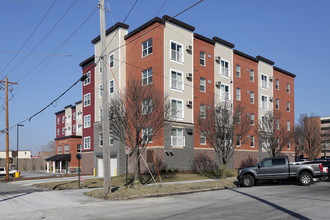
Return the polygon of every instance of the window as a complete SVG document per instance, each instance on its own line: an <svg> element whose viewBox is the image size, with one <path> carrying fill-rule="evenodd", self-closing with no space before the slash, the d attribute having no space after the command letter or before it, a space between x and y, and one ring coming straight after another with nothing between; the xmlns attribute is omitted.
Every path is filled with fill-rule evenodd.
<svg viewBox="0 0 330 220"><path fill-rule="evenodd" d="M250 70L250 81L253 82L254 82L254 70Z"/></svg>
<svg viewBox="0 0 330 220"><path fill-rule="evenodd" d="M279 99L276 98L276 100L275 104L276 110L279 110Z"/></svg>
<svg viewBox="0 0 330 220"><path fill-rule="evenodd" d="M290 112L290 102L287 102L287 112Z"/></svg>
<svg viewBox="0 0 330 220"><path fill-rule="evenodd" d="M200 91L202 92L206 92L206 79L204 78L200 78Z"/></svg>
<svg viewBox="0 0 330 220"><path fill-rule="evenodd" d="M221 70L220 74L224 76L229 77L229 62L222 60L221 61Z"/></svg>
<svg viewBox="0 0 330 220"><path fill-rule="evenodd" d="M171 102L172 118L177 118L182 119L183 117L183 104L181 100L172 99Z"/></svg>
<svg viewBox="0 0 330 220"><path fill-rule="evenodd" d="M276 158L272 159L272 165L275 166L282 166L286 164L286 160L283 158Z"/></svg>
<svg viewBox="0 0 330 220"><path fill-rule="evenodd" d="M90 136L88 137L84 137L84 149L90 149L91 147L91 140Z"/></svg>
<svg viewBox="0 0 330 220"><path fill-rule="evenodd" d="M62 123L64 123L65 117L66 116L62 116Z"/></svg>
<svg viewBox="0 0 330 220"><path fill-rule="evenodd" d="M291 84L287 83L287 93L290 94L290 85Z"/></svg>
<svg viewBox="0 0 330 220"><path fill-rule="evenodd" d="M251 113L250 116L250 124L253 125L254 125L255 118L253 113Z"/></svg>
<svg viewBox="0 0 330 220"><path fill-rule="evenodd" d="M113 132L112 134L110 131L109 136L109 142L110 146L113 146L114 142Z"/></svg>
<svg viewBox="0 0 330 220"><path fill-rule="evenodd" d="M253 104L254 104L254 92L250 92L250 103Z"/></svg>
<svg viewBox="0 0 330 220"><path fill-rule="evenodd" d="M250 144L253 149L255 146L255 136L252 135L251 138Z"/></svg>
<svg viewBox="0 0 330 220"><path fill-rule="evenodd" d="M268 126L267 127L268 122L268 118L266 116L262 116L261 121L261 130L265 130L264 131L269 129L267 128Z"/></svg>
<svg viewBox="0 0 330 220"><path fill-rule="evenodd" d="M223 101L228 101L230 97L229 92L229 86L227 85L221 84L220 89L220 99Z"/></svg>
<svg viewBox="0 0 330 220"><path fill-rule="evenodd" d="M200 144L202 145L206 145L206 139L205 132L203 131L201 131L200 136Z"/></svg>
<svg viewBox="0 0 330 220"><path fill-rule="evenodd" d="M103 71L103 62L101 59L99 62L99 73L100 75Z"/></svg>
<svg viewBox="0 0 330 220"><path fill-rule="evenodd" d="M241 136L239 135L237 135L236 140L236 146L241 146Z"/></svg>
<svg viewBox="0 0 330 220"><path fill-rule="evenodd" d="M150 68L148 69L143 71L142 74L142 85L146 85L150 83L152 83L152 68Z"/></svg>
<svg viewBox="0 0 330 220"><path fill-rule="evenodd" d="M112 94L114 93L114 80L110 80L109 85L109 93Z"/></svg>
<svg viewBox="0 0 330 220"><path fill-rule="evenodd" d="M60 118L58 116L57 121L58 126L60 122Z"/></svg>
<svg viewBox="0 0 330 220"><path fill-rule="evenodd" d="M290 148L290 140L288 140L287 147L288 151Z"/></svg>
<svg viewBox="0 0 330 220"><path fill-rule="evenodd" d="M174 42L171 42L171 60L178 61L176 62L181 62L182 64L183 60L183 50L182 45Z"/></svg>
<svg viewBox="0 0 330 220"><path fill-rule="evenodd" d="M206 105L204 104L200 104L200 118L206 118Z"/></svg>
<svg viewBox="0 0 330 220"><path fill-rule="evenodd" d="M62 134L63 136L65 132L65 128L63 126L62 130Z"/></svg>
<svg viewBox="0 0 330 220"><path fill-rule="evenodd" d="M60 132L58 128L57 130L57 134L58 136Z"/></svg>
<svg viewBox="0 0 330 220"><path fill-rule="evenodd" d="M110 54L109 57L109 64L110 68L113 68L114 66L114 54Z"/></svg>
<svg viewBox="0 0 330 220"><path fill-rule="evenodd" d="M236 100L241 100L241 89L240 88L236 88Z"/></svg>
<svg viewBox="0 0 330 220"><path fill-rule="evenodd" d="M144 143L148 142L152 142L153 140L153 135L152 128L143 128L142 131L142 140Z"/></svg>
<svg viewBox="0 0 330 220"><path fill-rule="evenodd" d="M150 98L148 99L144 99L142 102L142 114L144 114L144 115L152 112L153 105L152 103L152 99Z"/></svg>
<svg viewBox="0 0 330 220"><path fill-rule="evenodd" d="M142 43L142 57L144 57L150 54L152 54L152 43L153 45L152 40L152 38L151 38L146 41Z"/></svg>
<svg viewBox="0 0 330 220"><path fill-rule="evenodd" d="M99 133L99 146L103 146L103 133Z"/></svg>
<svg viewBox="0 0 330 220"><path fill-rule="evenodd" d="M280 139L278 138L277 137L275 145L278 150L280 147Z"/></svg>
<svg viewBox="0 0 330 220"><path fill-rule="evenodd" d="M103 113L102 109L99 109L99 121L103 121Z"/></svg>
<svg viewBox="0 0 330 220"><path fill-rule="evenodd" d="M237 123L240 124L241 122L241 113L239 110L237 113Z"/></svg>
<svg viewBox="0 0 330 220"><path fill-rule="evenodd" d="M240 65L236 65L236 77L241 77L241 70Z"/></svg>
<svg viewBox="0 0 330 220"><path fill-rule="evenodd" d="M280 122L278 118L276 120L276 129L279 130L280 128Z"/></svg>
<svg viewBox="0 0 330 220"><path fill-rule="evenodd" d="M267 81L268 77L265 75L261 74L261 87L264 89L268 89L268 79Z"/></svg>
<svg viewBox="0 0 330 220"><path fill-rule="evenodd" d="M205 66L205 52L201 51L200 52L200 64L201 66Z"/></svg>
<svg viewBox="0 0 330 220"><path fill-rule="evenodd" d="M275 88L277 90L279 90L279 79L276 79Z"/></svg>
<svg viewBox="0 0 330 220"><path fill-rule="evenodd" d="M82 145L81 144L77 144L77 152L82 152Z"/></svg>
<svg viewBox="0 0 330 220"><path fill-rule="evenodd" d="M60 145L58 145L58 154L61 154L62 152L62 146Z"/></svg>
<svg viewBox="0 0 330 220"><path fill-rule="evenodd" d="M65 145L65 152L63 153L69 153L69 145L67 145L69 144Z"/></svg>
<svg viewBox="0 0 330 220"><path fill-rule="evenodd" d="M290 120L288 120L287 123L287 131L290 131Z"/></svg>
<svg viewBox="0 0 330 220"><path fill-rule="evenodd" d="M73 115L73 120L76 120L76 112L74 112Z"/></svg>
<svg viewBox="0 0 330 220"><path fill-rule="evenodd" d="M183 90L183 77L181 72L173 71L172 69L171 74L171 89L182 90Z"/></svg>
<svg viewBox="0 0 330 220"><path fill-rule="evenodd" d="M90 93L86 94L84 96L84 107L86 107L90 105L91 103L91 97Z"/></svg>
<svg viewBox="0 0 330 220"><path fill-rule="evenodd" d="M73 125L73 132L76 132L76 125Z"/></svg>
<svg viewBox="0 0 330 220"><path fill-rule="evenodd" d="M91 80L91 75L90 77L91 74L89 70L87 73L85 73L87 77L84 81L84 86L90 84Z"/></svg>
<svg viewBox="0 0 330 220"><path fill-rule="evenodd" d="M87 128L91 126L91 116L89 115L85 116L84 117L84 128Z"/></svg>
<svg viewBox="0 0 330 220"><path fill-rule="evenodd" d="M268 97L263 95L261 97L262 105L262 109L268 109Z"/></svg>
<svg viewBox="0 0 330 220"><path fill-rule="evenodd" d="M103 87L101 83L99 86L99 98L102 98L103 92Z"/></svg>
<svg viewBox="0 0 330 220"><path fill-rule="evenodd" d="M266 159L261 162L261 167L268 167L272 166L272 159Z"/></svg>
<svg viewBox="0 0 330 220"><path fill-rule="evenodd" d="M185 137L183 135L183 129L172 129L171 142L171 146L176 147L184 147L185 145Z"/></svg>

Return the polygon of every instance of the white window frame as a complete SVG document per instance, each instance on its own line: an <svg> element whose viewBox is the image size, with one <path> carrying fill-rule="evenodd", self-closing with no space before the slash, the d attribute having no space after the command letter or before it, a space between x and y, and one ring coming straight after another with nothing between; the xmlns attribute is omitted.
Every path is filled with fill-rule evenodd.
<svg viewBox="0 0 330 220"><path fill-rule="evenodd" d="M150 39L149 39L145 41L141 44L142 50L142 58L147 56L153 53L153 42L151 37ZM144 55L144 51L146 51L146 52ZM150 51L151 48L151 53ZM151 44L150 42L151 40Z"/></svg>
<svg viewBox="0 0 330 220"><path fill-rule="evenodd" d="M184 129L178 128L172 128L171 133L171 146L174 147L180 147L184 148L185 146L185 142ZM178 136L178 131L180 130L182 134L182 136ZM173 131L175 131L175 135L173 135ZM179 140L181 143L183 144L179 144Z"/></svg>
<svg viewBox="0 0 330 220"><path fill-rule="evenodd" d="M241 101L241 89L240 88L236 88L236 100Z"/></svg>
<svg viewBox="0 0 330 220"><path fill-rule="evenodd" d="M65 121L65 116L62 116L62 123L66 122Z"/></svg>
<svg viewBox="0 0 330 220"><path fill-rule="evenodd" d="M288 140L287 147L288 150L292 149L291 148L290 144L290 140Z"/></svg>
<svg viewBox="0 0 330 220"><path fill-rule="evenodd" d="M171 90L180 91L184 91L184 77L183 72L171 69L171 75L170 73L171 81L170 79L171 86L170 84ZM176 77L178 77L178 75L181 75L181 78L182 80L172 78L172 74L175 74ZM180 82L181 84L181 89L180 86Z"/></svg>
<svg viewBox="0 0 330 220"><path fill-rule="evenodd" d="M261 74L260 85L262 89L268 90L269 87L268 82L268 78L270 78L266 75L262 73ZM263 78L266 78L266 80L263 80Z"/></svg>
<svg viewBox="0 0 330 220"><path fill-rule="evenodd" d="M200 104L200 118L204 118L205 120L206 116L206 105L204 104Z"/></svg>
<svg viewBox="0 0 330 220"><path fill-rule="evenodd" d="M70 152L70 148L69 144L65 144L67 145L64 145L64 153L69 153Z"/></svg>
<svg viewBox="0 0 330 220"><path fill-rule="evenodd" d="M279 100L280 99L276 98L275 103L275 109L278 110L279 110Z"/></svg>
<svg viewBox="0 0 330 220"><path fill-rule="evenodd" d="M269 97L266 95L261 94L261 105L262 109L266 110L269 109L269 101L268 103ZM263 101L263 97L266 98L266 102ZM265 102L265 107L264 105Z"/></svg>
<svg viewBox="0 0 330 220"><path fill-rule="evenodd" d="M180 99L171 98L170 101L171 99L171 107L172 117L173 119L182 120L184 119L184 101ZM181 116L182 117L178 117L177 115L179 111L180 113L180 109L178 112L177 110L175 114L173 114L173 109L172 102L175 101L176 103L180 102L182 103Z"/></svg>
<svg viewBox="0 0 330 220"><path fill-rule="evenodd" d="M87 71L89 72L85 73L87 77L86 78L84 81L84 86L85 86L91 83L91 71Z"/></svg>
<svg viewBox="0 0 330 220"><path fill-rule="evenodd" d="M99 121L102 121L103 119L103 111L100 107L99 109Z"/></svg>
<svg viewBox="0 0 330 220"><path fill-rule="evenodd" d="M57 130L57 134L59 137L60 132L59 127Z"/></svg>
<svg viewBox="0 0 330 220"><path fill-rule="evenodd" d="M255 137L256 136L252 135L250 137L250 144L251 148L255 148Z"/></svg>
<svg viewBox="0 0 330 220"><path fill-rule="evenodd" d="M152 83L153 81L153 76L152 67L149 68L142 71L142 85L147 85ZM146 77L144 77L144 73L146 73ZM146 83L144 83L144 81L146 78Z"/></svg>
<svg viewBox="0 0 330 220"><path fill-rule="evenodd" d="M113 94L114 92L114 80L113 79L109 81L109 94Z"/></svg>
<svg viewBox="0 0 330 220"><path fill-rule="evenodd" d="M236 147L241 147L242 145L242 139L241 135L236 135Z"/></svg>
<svg viewBox="0 0 330 220"><path fill-rule="evenodd" d="M206 145L206 138L205 131L201 131L200 134L200 145Z"/></svg>
<svg viewBox="0 0 330 220"><path fill-rule="evenodd" d="M290 131L291 130L290 125L290 120L287 120L287 131Z"/></svg>
<svg viewBox="0 0 330 220"><path fill-rule="evenodd" d="M231 76L230 71L230 62L226 60L222 59L220 61L220 74L221 76L229 78ZM224 64L227 63L228 65L228 67L227 68L224 66L222 66L223 62ZM223 72L226 72L226 71L223 70L226 70L227 69L227 73L229 75L227 75Z"/></svg>
<svg viewBox="0 0 330 220"><path fill-rule="evenodd" d="M99 137L98 135L99 141L99 146L103 146L103 133L99 133Z"/></svg>
<svg viewBox="0 0 330 220"><path fill-rule="evenodd" d="M251 113L250 116L250 125L253 126L255 125L255 117L254 113ZM253 122L253 123L252 124L252 122Z"/></svg>
<svg viewBox="0 0 330 220"><path fill-rule="evenodd" d="M66 134L65 133L65 129L66 128L62 127L62 135Z"/></svg>
<svg viewBox="0 0 330 220"><path fill-rule="evenodd" d="M60 117L58 117L57 120L57 125L59 125L60 121Z"/></svg>
<svg viewBox="0 0 330 220"><path fill-rule="evenodd" d="M236 67L236 77L242 78L241 77L241 66L237 64Z"/></svg>
<svg viewBox="0 0 330 220"><path fill-rule="evenodd" d="M146 98L148 99L143 99L142 102L142 115L150 114L152 112L153 108L152 98Z"/></svg>
<svg viewBox="0 0 330 220"><path fill-rule="evenodd" d="M102 74L103 70L103 62L101 59L99 62L99 74Z"/></svg>
<svg viewBox="0 0 330 220"><path fill-rule="evenodd" d="M176 62L182 64L184 63L184 49L183 44L181 44L177 42L171 40L170 43L170 60L174 62ZM176 44L175 48L176 47L175 51L172 50L172 44ZM181 50L181 54L180 51L177 51L178 46L181 46L182 52ZM176 53L176 57L175 58L172 56L173 54L174 51ZM176 58L181 57L181 60Z"/></svg>
<svg viewBox="0 0 330 220"><path fill-rule="evenodd" d="M250 104L254 104L255 102L254 103L255 97L254 96L254 92L250 92Z"/></svg>
<svg viewBox="0 0 330 220"><path fill-rule="evenodd" d="M89 135L88 137L84 137L84 150L88 150L91 149L91 138Z"/></svg>
<svg viewBox="0 0 330 220"><path fill-rule="evenodd" d="M76 112L73 112L73 120L76 120Z"/></svg>
<svg viewBox="0 0 330 220"><path fill-rule="evenodd" d="M102 98L103 94L103 86L101 83L99 86L99 98Z"/></svg>
<svg viewBox="0 0 330 220"><path fill-rule="evenodd" d="M206 92L206 79L202 77L200 77L200 92ZM203 88L205 89L202 89Z"/></svg>
<svg viewBox="0 0 330 220"><path fill-rule="evenodd" d="M73 132L76 132L76 125L74 123L73 128Z"/></svg>
<svg viewBox="0 0 330 220"><path fill-rule="evenodd" d="M202 66L206 66L206 53L204 51L200 51L200 65Z"/></svg>
<svg viewBox="0 0 330 220"><path fill-rule="evenodd" d="M253 82L254 82L254 70L251 70L250 68L250 81Z"/></svg>
<svg viewBox="0 0 330 220"><path fill-rule="evenodd" d="M278 90L279 90L279 79L276 79L275 82L275 89Z"/></svg>
<svg viewBox="0 0 330 220"><path fill-rule="evenodd" d="M91 127L91 115L90 114L85 116L84 117L84 128L88 128Z"/></svg>
<svg viewBox="0 0 330 220"><path fill-rule="evenodd" d="M290 83L287 83L287 94L290 94Z"/></svg>
<svg viewBox="0 0 330 220"><path fill-rule="evenodd" d="M112 146L114 145L114 140L112 132L110 132L109 135L109 145Z"/></svg>
<svg viewBox="0 0 330 220"><path fill-rule="evenodd" d="M62 149L63 151L62 146L62 145L58 145L58 154L62 154Z"/></svg>
<svg viewBox="0 0 330 220"><path fill-rule="evenodd" d="M277 123L275 125L277 130L281 129L280 128L280 122L279 118L277 118L275 123Z"/></svg>
<svg viewBox="0 0 330 220"><path fill-rule="evenodd" d="M220 100L223 101L229 101L230 99L230 85L225 84L221 84L220 87ZM225 91L225 88L228 87L228 92ZM224 88L224 91L222 91L222 88Z"/></svg>
<svg viewBox="0 0 330 220"><path fill-rule="evenodd" d="M148 127L146 128L142 128L142 140L145 144L147 141L148 143L152 143L153 141L153 134L152 127Z"/></svg>
<svg viewBox="0 0 330 220"><path fill-rule="evenodd" d="M91 104L91 93L88 93L84 95L84 107L90 106Z"/></svg>
<svg viewBox="0 0 330 220"><path fill-rule="evenodd" d="M290 102L287 102L287 112L290 112L291 108L290 106Z"/></svg>
<svg viewBox="0 0 330 220"><path fill-rule="evenodd" d="M111 53L109 56L109 69L114 67L114 53Z"/></svg>

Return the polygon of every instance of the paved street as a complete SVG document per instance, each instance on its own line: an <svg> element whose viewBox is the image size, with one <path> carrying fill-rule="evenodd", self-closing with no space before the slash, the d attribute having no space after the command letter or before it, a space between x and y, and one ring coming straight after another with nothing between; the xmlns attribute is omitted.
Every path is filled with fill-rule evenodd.
<svg viewBox="0 0 330 220"><path fill-rule="evenodd" d="M13 192L1 193L5 183L0 183L0 197L1 219L186 219L303 219L328 219L330 215L330 182L321 182L308 187L304 187L296 184L261 185L250 188L239 188L175 196L117 201L106 201L88 198L82 194L86 190L44 191L37 189L27 184L23 185L24 189L20 191L14 188L21 187L17 182L8 184Z"/></svg>

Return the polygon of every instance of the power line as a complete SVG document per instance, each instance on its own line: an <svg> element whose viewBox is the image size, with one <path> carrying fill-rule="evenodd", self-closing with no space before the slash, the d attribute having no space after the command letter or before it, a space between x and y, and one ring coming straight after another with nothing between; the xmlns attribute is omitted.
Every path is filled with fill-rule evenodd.
<svg viewBox="0 0 330 220"><path fill-rule="evenodd" d="M25 41L21 47L20 47L18 51L21 51L27 43L31 38L32 36L40 26L41 24L49 13L55 4L56 2L56 0L54 0L54 1L47 11L46 12L42 18L29 36ZM16 57L19 54L15 54L12 58L7 64L1 71L0 73L3 73L8 67Z"/></svg>
<svg viewBox="0 0 330 220"><path fill-rule="evenodd" d="M56 54L40 53L25 52L15 51L9 51L3 50L5 51L0 51L0 52L5 53L9 53L24 54L35 55L50 56L59 56L70 57L74 57L73 55L67 54Z"/></svg>

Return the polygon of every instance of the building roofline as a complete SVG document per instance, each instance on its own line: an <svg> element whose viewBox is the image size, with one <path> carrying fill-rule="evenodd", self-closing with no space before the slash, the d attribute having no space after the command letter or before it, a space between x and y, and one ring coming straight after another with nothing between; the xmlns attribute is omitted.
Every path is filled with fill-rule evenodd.
<svg viewBox="0 0 330 220"><path fill-rule="evenodd" d="M256 62L260 61L258 59L242 52L235 49L233 51L234 53L243 57L251 60Z"/></svg>
<svg viewBox="0 0 330 220"><path fill-rule="evenodd" d="M106 31L106 36L108 35L118 28L121 28L119 27L126 29L130 28L129 27L129 25L119 22L116 23L116 24L112 26L108 29ZM96 44L99 40L100 42L100 35L99 35L91 41L92 44Z"/></svg>
<svg viewBox="0 0 330 220"><path fill-rule="evenodd" d="M173 17L166 15L165 14L162 18L166 21L168 21L184 28L193 32L194 30L195 32L195 27L192 26L188 24L176 19Z"/></svg>
<svg viewBox="0 0 330 220"><path fill-rule="evenodd" d="M164 20L158 17L155 17L137 28L124 36L124 38L125 40L140 32L146 28L157 22L163 24L164 24Z"/></svg>
<svg viewBox="0 0 330 220"><path fill-rule="evenodd" d="M194 37L198 39L202 40L206 42L214 45L215 44L214 40L208 38L197 33L194 33Z"/></svg>
<svg viewBox="0 0 330 220"><path fill-rule="evenodd" d="M65 110L61 110L57 112L55 112L55 115L62 114L60 113L65 113Z"/></svg>
<svg viewBox="0 0 330 220"><path fill-rule="evenodd" d="M60 140L72 138L76 138L80 139L83 137L81 136L77 136L69 135L71 136L66 136L53 139L56 140Z"/></svg>
<svg viewBox="0 0 330 220"><path fill-rule="evenodd" d="M278 67L274 66L273 69L287 75L292 77L294 78L297 76L294 74L289 72Z"/></svg>
<svg viewBox="0 0 330 220"><path fill-rule="evenodd" d="M64 109L69 108L73 107L71 106L73 105L68 105L64 107Z"/></svg>
<svg viewBox="0 0 330 220"><path fill-rule="evenodd" d="M74 104L77 105L82 103L82 100L78 101Z"/></svg>
<svg viewBox="0 0 330 220"><path fill-rule="evenodd" d="M89 63L93 61L94 64L95 55L93 55L91 56L80 63L79 66L83 67L84 66Z"/></svg>
<svg viewBox="0 0 330 220"><path fill-rule="evenodd" d="M236 46L234 44L220 38L215 36L215 37L212 38L212 40L219 43L231 48L233 48Z"/></svg>
<svg viewBox="0 0 330 220"><path fill-rule="evenodd" d="M275 63L275 62L263 57L259 55L259 56L256 57L257 59L267 63L271 65L274 65Z"/></svg>

